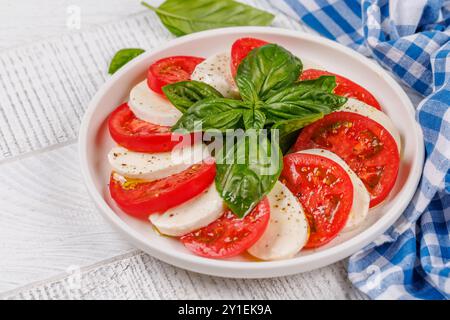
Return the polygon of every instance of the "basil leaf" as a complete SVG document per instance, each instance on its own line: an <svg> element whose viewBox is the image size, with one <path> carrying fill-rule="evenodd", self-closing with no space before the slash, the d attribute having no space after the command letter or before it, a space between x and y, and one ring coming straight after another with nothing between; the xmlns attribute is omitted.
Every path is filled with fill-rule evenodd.
<svg viewBox="0 0 450 320"><path fill-rule="evenodd" d="M333 93L333 91L336 87L337 86L336 81L336 77L334 76L320 76L319 78L311 80L307 80L299 81L296 85L303 88L306 90L316 90L331 93Z"/></svg>
<svg viewBox="0 0 450 320"><path fill-rule="evenodd" d="M278 134L280 138L284 137L292 132L296 131L322 118L323 118L324 114L322 113L318 113L314 114L311 114L305 117L288 120L280 121L276 123L272 126L272 130L279 130Z"/></svg>
<svg viewBox="0 0 450 320"><path fill-rule="evenodd" d="M230 150L222 150L218 153L217 164L217 171L215 181L217 190L233 213L242 218L249 213L265 195L269 193L278 179L282 168L282 154L277 144L272 146L266 135L258 135L259 130L249 130Z"/></svg>
<svg viewBox="0 0 450 320"><path fill-rule="evenodd" d="M322 118L325 115L322 113L317 113L313 114L307 115L306 116L289 120L285 120L276 122L271 129L273 133L274 130L278 130L279 142L283 154L287 152L296 140L300 129Z"/></svg>
<svg viewBox="0 0 450 320"><path fill-rule="evenodd" d="M164 26L172 33L177 36L181 36L200 31L217 28L236 26L267 26L271 24L275 16L265 11L231 0L223 0L219 1L215 0L167 0L156 8L144 2L141 3L146 7L156 12Z"/></svg>
<svg viewBox="0 0 450 320"><path fill-rule="evenodd" d="M199 131L203 131L211 129L216 129L220 131L224 131L227 129L236 129L242 127L241 120L243 111L247 108L243 102L239 100L228 99L224 98L208 98L197 102L189 108L172 128L172 132L178 129L183 129L189 132Z"/></svg>
<svg viewBox="0 0 450 320"><path fill-rule="evenodd" d="M291 87L281 91L269 98L261 108L265 113L269 123L305 117L314 114L320 113L327 114L341 107L347 100L347 98L320 91L305 91L304 88L298 87Z"/></svg>
<svg viewBox="0 0 450 320"><path fill-rule="evenodd" d="M112 59L109 68L108 72L109 74L113 74L127 63L136 57L145 52L145 50L137 48L125 48L127 49L122 49L117 52Z"/></svg>
<svg viewBox="0 0 450 320"><path fill-rule="evenodd" d="M266 117L264 113L256 109L251 109L253 110L244 110L243 113L243 121L245 129L261 129L263 128L265 123Z"/></svg>
<svg viewBox="0 0 450 320"><path fill-rule="evenodd" d="M300 130L294 131L284 136L279 138L279 145L281 150L283 154L287 154L291 148L295 143L298 137L301 130L302 129L298 129Z"/></svg>
<svg viewBox="0 0 450 320"><path fill-rule="evenodd" d="M251 51L243 60L240 64L237 73L236 82L243 100L251 102L255 104L259 101L264 101L277 92L286 88L294 84L297 80L302 70L302 64L300 60L287 50L275 44L268 44Z"/></svg>
<svg viewBox="0 0 450 320"><path fill-rule="evenodd" d="M222 94L214 88L207 84L202 82L196 81L182 81L164 86L162 89L165 95L174 106L179 110L184 113L188 109L195 103L204 99L209 98L223 98Z"/></svg>

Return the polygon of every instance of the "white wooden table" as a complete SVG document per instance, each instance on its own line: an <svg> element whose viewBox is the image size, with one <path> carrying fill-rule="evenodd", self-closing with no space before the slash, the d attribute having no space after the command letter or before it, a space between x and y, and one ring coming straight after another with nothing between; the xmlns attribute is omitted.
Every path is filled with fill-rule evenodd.
<svg viewBox="0 0 450 320"><path fill-rule="evenodd" d="M84 188L79 171L76 138L79 119L70 118L60 129L46 126L46 121L55 115L63 118L65 113L58 114L58 105L72 104L75 113L84 109L89 97L106 78L105 73L92 73L92 87L85 87L86 94L72 95L79 84L70 82L70 77L62 87L66 92L53 98L52 91L41 97L40 90L52 85L46 77L45 68L39 69L47 57L31 54L35 46L10 52L11 48L53 37L89 30L96 25L140 15L143 10L138 0L2 0L0 4L0 55L4 64L3 87L1 86L2 68L0 63L0 96L13 102L7 105L0 100L0 115L14 119L7 124L0 123L0 138L5 140L0 159L0 279L0 298L193 298L257 298L290 299L301 298L356 299L364 297L347 281L344 261L312 272L290 277L261 280L242 280L224 279L200 275L179 269L158 261L135 249L106 224L95 209ZM13 72L12 65L24 62L27 52L37 65L32 80L23 79L20 69ZM55 112L42 115L37 111L38 127L28 123L31 112L20 113L22 108L32 110L37 105L47 103ZM81 10L81 30L72 30L66 25L74 5ZM103 32L120 33L121 27L104 27ZM22 125L23 136L16 132L10 133L14 125ZM24 103L13 100L16 93L18 97L25 95L29 99ZM41 51L56 50L54 44L44 44ZM17 112L17 116L10 116L9 112ZM13 76L16 80L7 82ZM62 98L66 93L69 98Z"/></svg>

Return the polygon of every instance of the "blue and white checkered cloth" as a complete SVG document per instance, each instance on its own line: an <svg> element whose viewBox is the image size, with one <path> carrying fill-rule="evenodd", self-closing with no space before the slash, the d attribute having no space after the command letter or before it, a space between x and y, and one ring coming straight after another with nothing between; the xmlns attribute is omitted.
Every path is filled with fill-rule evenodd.
<svg viewBox="0 0 450 320"><path fill-rule="evenodd" d="M450 118L450 0L271 0L273 4L283 11L306 24L324 36L348 46L378 61L381 65L395 74L399 80L426 97L417 108L417 119L423 130L427 155L422 178L415 196L399 220L380 238L350 258L348 267L350 281L373 299L450 299L450 291Z"/></svg>

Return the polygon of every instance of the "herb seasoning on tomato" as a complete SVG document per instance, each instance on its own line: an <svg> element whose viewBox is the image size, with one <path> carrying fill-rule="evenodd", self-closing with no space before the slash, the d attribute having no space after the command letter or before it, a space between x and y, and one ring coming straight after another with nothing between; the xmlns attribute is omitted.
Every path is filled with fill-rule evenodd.
<svg viewBox="0 0 450 320"><path fill-rule="evenodd" d="M198 255L211 258L225 258L238 255L246 250L254 244L261 236L265 230L269 221L270 215L270 207L267 198L264 198L250 213L243 218L239 218L229 210L226 210L224 214L214 222L203 228L185 235L180 238L181 242L191 251Z"/></svg>
<svg viewBox="0 0 450 320"><path fill-rule="evenodd" d="M361 179L371 195L370 208L382 202L388 195L395 183L399 168L400 159L398 149L394 139L383 126L367 117L351 112L334 112L304 128L300 134L294 147L295 151L313 148L319 148L326 149L340 156Z"/></svg>
<svg viewBox="0 0 450 320"><path fill-rule="evenodd" d="M337 163L327 158L321 156L301 153L293 153L284 157L284 167L281 176L282 180L291 191L299 200L303 207L309 223L310 229L310 236L305 248L315 248L323 245L329 242L336 237L339 232L343 229L347 221L353 202L353 186L350 178L346 171Z"/></svg>

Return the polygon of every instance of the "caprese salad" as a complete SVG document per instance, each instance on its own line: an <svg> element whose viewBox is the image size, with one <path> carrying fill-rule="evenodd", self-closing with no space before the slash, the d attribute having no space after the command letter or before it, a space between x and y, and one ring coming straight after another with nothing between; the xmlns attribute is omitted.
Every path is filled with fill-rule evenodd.
<svg viewBox="0 0 450 320"><path fill-rule="evenodd" d="M279 45L252 38L242 38L233 43L229 52L222 52L209 57L174 56L155 61L149 68L147 78L131 89L129 99L112 112L108 121L110 135L117 145L107 154L112 170L109 183L110 195L124 212L136 218L150 222L161 234L177 238L193 253L208 258L228 258L247 252L260 260L274 260L292 258L301 250L317 248L330 242L340 233L357 228L363 224L372 208L385 200L394 186L399 168L401 144L399 133L374 96L367 90L345 77L326 71L317 64L297 57ZM203 140L179 145L198 131L197 123L202 123L201 131L212 129L222 132L233 129L254 130L279 130L279 141L270 136L266 142L272 145L288 144L277 171L266 176L257 173L254 164L221 164ZM175 134L175 129L184 129L184 134ZM241 148L238 141L234 148Z"/></svg>

